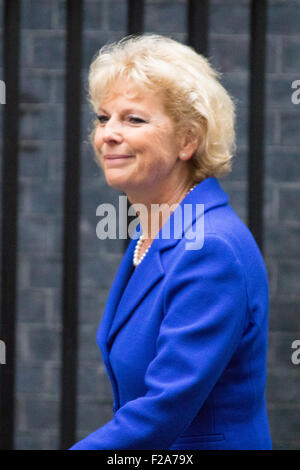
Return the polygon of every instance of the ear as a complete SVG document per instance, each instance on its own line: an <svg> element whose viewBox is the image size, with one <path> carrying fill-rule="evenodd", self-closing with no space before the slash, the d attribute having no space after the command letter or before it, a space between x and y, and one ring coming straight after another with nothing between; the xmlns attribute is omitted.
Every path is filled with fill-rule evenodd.
<svg viewBox="0 0 300 470"><path fill-rule="evenodd" d="M180 147L179 158L184 161L189 160L193 155L198 147L199 143L198 138L196 138L188 133L182 138L182 139Z"/></svg>

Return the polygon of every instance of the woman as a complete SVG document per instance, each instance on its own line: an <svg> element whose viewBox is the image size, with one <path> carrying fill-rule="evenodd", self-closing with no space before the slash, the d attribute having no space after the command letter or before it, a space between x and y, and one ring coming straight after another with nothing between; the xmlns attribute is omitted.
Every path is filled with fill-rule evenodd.
<svg viewBox="0 0 300 470"><path fill-rule="evenodd" d="M162 36L151 35L128 38L103 48L91 66L89 78L91 101L98 118L93 135L93 144L108 184L124 192L139 213L140 225L127 250L114 280L97 337L114 393L114 417L105 425L74 445L71 449L271 449L265 397L268 317L268 281L264 262L251 234L229 205L229 199L216 178L229 172L234 144L234 105L207 60L188 47ZM172 209L168 216L162 214L155 227L153 214L161 203ZM205 210L189 212L187 220L183 208L191 206L194 210L197 204ZM167 225L172 226L169 237L161 235ZM195 246L187 246L192 234L196 237ZM140 228L143 236L135 240Z"/></svg>

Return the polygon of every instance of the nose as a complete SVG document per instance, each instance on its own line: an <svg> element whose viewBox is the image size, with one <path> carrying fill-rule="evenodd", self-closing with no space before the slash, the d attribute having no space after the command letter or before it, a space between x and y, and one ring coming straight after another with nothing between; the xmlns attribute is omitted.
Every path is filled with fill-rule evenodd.
<svg viewBox="0 0 300 470"><path fill-rule="evenodd" d="M120 143L123 139L120 122L119 124L117 120L110 118L106 123L102 130L103 130L103 141L106 143Z"/></svg>

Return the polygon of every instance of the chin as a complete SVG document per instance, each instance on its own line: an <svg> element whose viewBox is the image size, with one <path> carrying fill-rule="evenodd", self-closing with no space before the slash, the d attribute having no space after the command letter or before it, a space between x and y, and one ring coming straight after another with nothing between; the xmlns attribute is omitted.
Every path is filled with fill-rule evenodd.
<svg viewBox="0 0 300 470"><path fill-rule="evenodd" d="M119 175L105 174L106 181L109 186L119 190L125 192L127 187L128 187L129 183L127 178L122 177L122 175Z"/></svg>

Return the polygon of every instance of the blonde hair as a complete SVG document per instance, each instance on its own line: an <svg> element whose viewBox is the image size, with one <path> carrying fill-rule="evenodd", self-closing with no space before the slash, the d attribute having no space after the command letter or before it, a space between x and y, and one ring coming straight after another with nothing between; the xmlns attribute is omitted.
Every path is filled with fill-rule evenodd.
<svg viewBox="0 0 300 470"><path fill-rule="evenodd" d="M100 102L110 93L116 80L126 78L134 81L139 88L162 93L166 111L173 120L178 131L198 139L199 145L189 162L193 180L198 181L210 176L220 177L231 171L231 161L235 147L235 134L234 127L235 113L233 101L219 81L220 74L212 68L208 60L203 56L195 52L192 48L167 37L152 34L150 35L128 36L117 42L103 46L89 68L89 99L96 113Z"/></svg>

